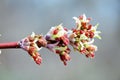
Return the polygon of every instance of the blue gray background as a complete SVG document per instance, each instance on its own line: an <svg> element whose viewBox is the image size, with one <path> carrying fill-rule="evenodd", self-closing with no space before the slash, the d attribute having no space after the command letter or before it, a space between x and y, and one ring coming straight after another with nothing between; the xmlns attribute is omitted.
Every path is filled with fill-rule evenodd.
<svg viewBox="0 0 120 80"><path fill-rule="evenodd" d="M68 28L72 28L75 24L74 20L71 18L74 16L78 16L84 13L85 13L87 17L92 17L92 21L91 23L95 25L96 23L100 24L98 29L102 31L102 40L95 40L95 44L98 46L98 50L94 59L88 59L84 56L72 50L71 55L72 60L70 62L69 61L67 66L64 66L60 60L59 61L59 56L58 56L51 52L46 49L42 49L40 52L42 56L43 60L42 64L40 66L36 65L26 52L20 49L2 50L2 54L0 56L0 80L120 80L120 30L120 21L119 17L120 5L120 1L118 0L0 0L0 34L3 34L0 38L0 42L6 42L17 41L25 37L33 32L37 34L41 34L41 32L44 36L49 30L52 26L58 25L61 23Z"/></svg>

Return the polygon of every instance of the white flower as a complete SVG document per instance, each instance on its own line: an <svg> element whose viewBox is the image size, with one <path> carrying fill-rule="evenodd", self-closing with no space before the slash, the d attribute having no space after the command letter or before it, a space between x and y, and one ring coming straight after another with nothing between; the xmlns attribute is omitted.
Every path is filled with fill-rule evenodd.
<svg viewBox="0 0 120 80"><path fill-rule="evenodd" d="M91 44L94 43L94 39L93 39L88 42L87 43L87 44Z"/></svg>
<svg viewBox="0 0 120 80"><path fill-rule="evenodd" d="M81 16L84 18L80 19L76 17L73 17L73 18L76 22L77 24L78 22L81 26L81 22L85 22L88 23L89 21L86 17L86 15L84 14Z"/></svg>
<svg viewBox="0 0 120 80"><path fill-rule="evenodd" d="M101 39L100 35L98 35L102 32L98 31L97 32L97 28L99 24L97 24L93 27L92 28L91 30L94 32L95 35L93 36L99 39Z"/></svg>
<svg viewBox="0 0 120 80"><path fill-rule="evenodd" d="M82 16L84 18L80 21L83 22L89 23L90 19L89 21L84 13Z"/></svg>
<svg viewBox="0 0 120 80"><path fill-rule="evenodd" d="M58 25L56 28L60 29L59 30L57 34L57 36L61 37L62 36L65 34L67 34L67 33L64 29L62 25L62 24Z"/></svg>
<svg viewBox="0 0 120 80"><path fill-rule="evenodd" d="M62 24L59 25L51 28L50 31L45 35L48 36L49 36L51 40L55 40L55 38L61 37L65 35L66 33L67 35L67 31L65 30L64 29L62 25ZM59 31L55 34L54 35L54 30L58 30Z"/></svg>
<svg viewBox="0 0 120 80"><path fill-rule="evenodd" d="M73 18L76 22L78 29L82 28L81 27L81 23L83 22L84 23L89 23L90 20L86 18L86 15L84 13L82 16L82 19L76 18L78 17L73 17Z"/></svg>
<svg viewBox="0 0 120 80"><path fill-rule="evenodd" d="M81 23L79 19L77 17L73 17L73 18L76 22L77 23Z"/></svg>
<svg viewBox="0 0 120 80"><path fill-rule="evenodd" d="M80 18L74 17L73 18L76 22L78 29L82 28L81 27L81 21L78 19Z"/></svg>
<svg viewBox="0 0 120 80"><path fill-rule="evenodd" d="M36 33L32 32L31 37L34 38L35 34Z"/></svg>
<svg viewBox="0 0 120 80"><path fill-rule="evenodd" d="M84 45L80 40L81 50L85 49L84 48Z"/></svg>
<svg viewBox="0 0 120 80"><path fill-rule="evenodd" d="M90 46L95 48L95 52L96 51L98 50L97 47L98 46L93 45Z"/></svg>

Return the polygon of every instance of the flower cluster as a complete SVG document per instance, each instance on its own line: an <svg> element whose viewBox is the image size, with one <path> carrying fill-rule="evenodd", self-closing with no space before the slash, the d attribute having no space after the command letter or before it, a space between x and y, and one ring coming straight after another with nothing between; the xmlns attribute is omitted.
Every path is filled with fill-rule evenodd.
<svg viewBox="0 0 120 80"><path fill-rule="evenodd" d="M42 60L42 59L39 53L37 52L42 48L40 47L44 47L57 54L58 54L61 60L64 64L64 65L68 64L66 62L70 60L70 55L69 55L71 50L69 49L68 45L70 44L74 49L75 50L76 50L82 54L83 54L87 57L89 58L93 58L94 56L95 51L97 50L97 46L93 45L94 39L95 38L101 39L101 37L99 35L100 31L97 31L98 24L94 26L91 24L90 23L90 18L86 18L85 14L82 14L84 15L78 17L77 19L77 17L73 17L73 18L76 22L76 28L72 28L74 29L69 30L66 28L62 26L62 24L59 25L51 28L50 30L44 37L40 35L35 35L35 33L32 33L32 35L27 37L23 39L19 42L20 46L20 47L28 52L31 57L32 55L32 57L37 64L40 64Z"/></svg>
<svg viewBox="0 0 120 80"><path fill-rule="evenodd" d="M20 41L19 42L21 48L28 52L31 57L33 58L37 65L38 63L40 66L42 59L39 53L37 52L42 48L40 47L44 47L48 44L47 43L43 36L39 35L35 35L34 31L32 34L32 35L29 36L25 38Z"/></svg>
<svg viewBox="0 0 120 80"><path fill-rule="evenodd" d="M73 18L76 22L76 26L78 26L76 28L72 29L72 33L69 38L70 42L70 43L73 47L73 48L83 54L85 54L86 57L93 58L94 57L94 53L97 49L97 47L91 43L95 42L94 41L94 39L95 37L101 39L101 37L99 35L100 31L96 31L98 24L94 26L90 24L90 18L86 18L85 14L83 14L83 15L78 17L77 19L77 17L73 17Z"/></svg>
<svg viewBox="0 0 120 80"><path fill-rule="evenodd" d="M55 27L52 27L48 33L46 34L45 38L47 41L47 46L46 47L53 52L59 55L61 60L62 62L63 60L64 65L66 65L66 61L70 60L70 55L69 57L70 50L68 46L69 42L69 40L67 34L67 30L68 29L64 28L63 27L61 24Z"/></svg>

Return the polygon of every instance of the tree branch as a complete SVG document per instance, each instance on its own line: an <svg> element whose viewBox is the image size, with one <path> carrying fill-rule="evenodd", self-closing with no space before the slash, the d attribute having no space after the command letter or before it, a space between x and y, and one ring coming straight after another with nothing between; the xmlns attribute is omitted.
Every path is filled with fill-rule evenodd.
<svg viewBox="0 0 120 80"><path fill-rule="evenodd" d="M16 48L20 48L20 44L17 42L9 42L5 43L0 43L0 49L7 49L10 48L8 49Z"/></svg>

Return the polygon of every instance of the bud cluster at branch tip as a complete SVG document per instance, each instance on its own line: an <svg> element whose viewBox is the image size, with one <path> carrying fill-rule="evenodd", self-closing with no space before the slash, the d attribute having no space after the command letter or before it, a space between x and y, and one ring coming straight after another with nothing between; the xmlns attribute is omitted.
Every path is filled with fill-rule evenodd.
<svg viewBox="0 0 120 80"><path fill-rule="evenodd" d="M19 42L21 48L28 52L31 57L33 58L37 65L38 63L40 65L42 60L41 55L37 52L42 48L40 47L44 47L48 44L47 43L46 41L42 35L35 35L34 31L32 34L32 35L27 37L23 39Z"/></svg>
<svg viewBox="0 0 120 80"><path fill-rule="evenodd" d="M74 28L72 29L72 33L69 38L70 42L70 43L73 47L74 49L78 51L82 54L85 54L86 57L93 58L94 57L94 53L97 49L97 46L93 45L94 39L95 38L101 39L101 36L100 38L99 33L101 33L101 32L96 30L98 26L98 24L94 26L91 24L90 23L91 18L90 20L90 18L86 18L85 14L83 14L83 15L78 17L77 19L77 17L73 17L73 18L76 22L76 28Z"/></svg>
<svg viewBox="0 0 120 80"><path fill-rule="evenodd" d="M94 27L91 23L90 25L90 18L86 18L85 14L84 14L78 17L73 17L76 23L75 28L69 29L68 29L61 24L57 26L51 28L45 36L40 35L36 35L34 32L29 36L19 41L20 42L6 43L0 44L0 49L11 48L21 48L26 51L27 51L30 56L32 57L36 64L40 65L42 61L41 55L37 52L43 47L46 48L56 54L59 55L60 59L64 64L65 65L67 65L67 60L68 62L71 58L70 55L71 49L69 47L70 44L76 52L77 51L84 55L88 58L94 58L95 54L95 51L97 51L97 46L92 44L94 43L94 38L102 39L101 38L99 34L102 32L98 31L97 30L98 25L97 23Z"/></svg>
<svg viewBox="0 0 120 80"><path fill-rule="evenodd" d="M46 47L51 51L59 55L61 60L62 62L63 60L64 65L68 64L65 62L70 60L70 56L69 55L71 50L70 49L68 46L70 44L74 49L75 50L79 51L80 53L85 55L85 56L89 58L93 58L94 56L94 52L97 51L97 46L93 45L94 39L95 38L101 39L100 35L98 34L102 32L96 30L98 25L98 24L94 26L91 24L90 23L90 18L86 18L85 14L82 14L84 15L78 17L77 19L77 17L73 17L73 18L76 22L76 28L74 28L70 30L69 30L66 28L62 26L62 24L59 25L51 28L49 32L46 34L45 38L47 42L47 46Z"/></svg>

